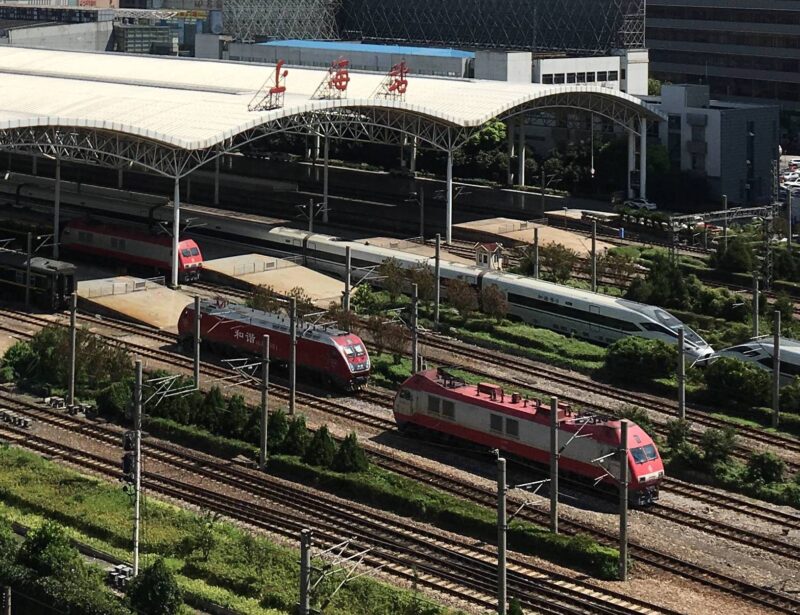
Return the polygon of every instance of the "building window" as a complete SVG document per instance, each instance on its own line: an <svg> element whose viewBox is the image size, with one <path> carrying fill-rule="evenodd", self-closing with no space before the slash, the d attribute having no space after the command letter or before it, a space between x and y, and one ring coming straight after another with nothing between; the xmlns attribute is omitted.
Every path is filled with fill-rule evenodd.
<svg viewBox="0 0 800 615"><path fill-rule="evenodd" d="M586 81L586 73L584 72L580 72L582 73L577 73L577 83L585 83Z"/></svg>
<svg viewBox="0 0 800 615"><path fill-rule="evenodd" d="M503 423L503 418L501 415L491 414L490 417L490 431L498 433L502 433Z"/></svg>
<svg viewBox="0 0 800 615"><path fill-rule="evenodd" d="M592 83L596 80L594 72L587 72L586 75L586 82L588 83Z"/></svg>
<svg viewBox="0 0 800 615"><path fill-rule="evenodd" d="M453 401L447 400L442 400L442 404L441 408L442 412L442 417L451 420L455 420L455 406Z"/></svg>
<svg viewBox="0 0 800 615"><path fill-rule="evenodd" d="M554 83L557 84L564 84L565 82L565 74L561 73L562 74L555 74L554 77Z"/></svg>
<svg viewBox="0 0 800 615"><path fill-rule="evenodd" d="M544 74L542 78L542 83L545 84L553 84L554 82L554 75L552 74Z"/></svg>
<svg viewBox="0 0 800 615"><path fill-rule="evenodd" d="M429 394L428 399L428 406L427 410L429 414L433 414L438 415L440 412L440 399Z"/></svg>
<svg viewBox="0 0 800 615"><path fill-rule="evenodd" d="M608 76L608 80L611 81L618 81L618 72L616 71L609 71Z"/></svg>
<svg viewBox="0 0 800 615"><path fill-rule="evenodd" d="M606 71L598 71L597 74L597 81L602 82L604 82L608 80L608 78L607 80L608 75Z"/></svg>
<svg viewBox="0 0 800 615"><path fill-rule="evenodd" d="M575 83L576 81L576 74L574 73L568 73L567 76L567 83Z"/></svg>
<svg viewBox="0 0 800 615"><path fill-rule="evenodd" d="M518 420L514 419L506 418L506 434L511 437L518 438L519 436L519 424Z"/></svg>

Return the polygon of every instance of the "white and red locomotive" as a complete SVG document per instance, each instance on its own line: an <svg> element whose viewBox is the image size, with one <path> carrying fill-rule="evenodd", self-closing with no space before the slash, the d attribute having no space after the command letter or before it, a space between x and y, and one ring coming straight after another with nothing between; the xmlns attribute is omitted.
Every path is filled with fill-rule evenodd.
<svg viewBox="0 0 800 615"><path fill-rule="evenodd" d="M97 223L87 220L72 220L65 225L61 237L61 244L64 248L83 253L114 258L121 261L161 271L172 271L172 239L164 235L156 235L131 227L115 226ZM195 241L190 239L185 239L178 242L178 276L181 281L198 280L203 264L203 257Z"/></svg>
<svg viewBox="0 0 800 615"><path fill-rule="evenodd" d="M550 408L546 405L524 399L518 394L505 394L499 385L489 384L470 385L439 368L417 373L405 381L397 393L394 404L394 415L399 427L436 432L503 451L542 464L548 464L550 457ZM559 467L561 471L613 485L613 476L619 476L619 461L616 452L620 447L620 421L612 418L582 416L572 412L567 406L560 405L558 411L559 443L569 443L560 454ZM658 487L664 476L663 464L653 441L638 425L630 422L628 430L629 501L634 505L647 505L658 499Z"/></svg>
<svg viewBox="0 0 800 615"><path fill-rule="evenodd" d="M260 311L243 305L230 303L220 300L200 299L200 328L203 344L227 352L239 352L261 356L263 335L269 335L270 360L288 362L290 355L291 332L289 319L282 314ZM358 335L322 325L312 325L299 321L297 328L297 349L296 358L298 371L310 372L325 382L346 390L356 390L367 383L371 366L366 347ZM193 338L195 313L194 304L189 304L182 312L178 322L179 339L183 342Z"/></svg>

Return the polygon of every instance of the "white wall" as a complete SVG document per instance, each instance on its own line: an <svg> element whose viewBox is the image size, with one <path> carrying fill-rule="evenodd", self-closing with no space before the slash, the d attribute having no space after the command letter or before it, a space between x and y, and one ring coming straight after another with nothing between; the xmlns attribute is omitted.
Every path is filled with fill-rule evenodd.
<svg viewBox="0 0 800 615"><path fill-rule="evenodd" d="M626 74L625 78L621 83L621 89L626 92L633 95L642 96L648 95L649 70L649 52L645 49L640 50L624 50L620 52L621 62L621 69L624 69Z"/></svg>
<svg viewBox="0 0 800 615"><path fill-rule="evenodd" d="M9 37L8 45L60 50L83 51L107 51L113 32L113 21L108 21L99 22L68 24L61 24L12 29L8 31Z"/></svg>
<svg viewBox="0 0 800 615"><path fill-rule="evenodd" d="M517 52L483 51L476 51L474 73L476 79L505 81L517 83L531 83L532 74L531 72L532 56L531 52Z"/></svg>

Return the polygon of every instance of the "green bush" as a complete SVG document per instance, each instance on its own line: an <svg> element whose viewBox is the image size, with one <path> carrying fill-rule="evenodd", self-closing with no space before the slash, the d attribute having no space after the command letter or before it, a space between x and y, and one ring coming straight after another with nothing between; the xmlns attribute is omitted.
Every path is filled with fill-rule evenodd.
<svg viewBox="0 0 800 615"><path fill-rule="evenodd" d="M786 465L783 460L773 453L769 452L764 452L760 453L752 453L749 458L747 466L747 479L752 482L764 484L784 482Z"/></svg>
<svg viewBox="0 0 800 615"><path fill-rule="evenodd" d="M289 426L285 412L281 409L270 414L268 420L268 429L267 442L269 451L276 451L282 448L289 429Z"/></svg>
<svg viewBox="0 0 800 615"><path fill-rule="evenodd" d="M368 470L369 464L365 452L358 442L355 433L351 432L342 442L332 461L331 466L333 470L341 473L362 472Z"/></svg>
<svg viewBox="0 0 800 615"><path fill-rule="evenodd" d="M651 435L655 435L655 425L647 411L643 408L632 406L625 406L614 413L619 419L626 419L635 423L647 433Z"/></svg>
<svg viewBox="0 0 800 615"><path fill-rule="evenodd" d="M38 576L67 576L82 563L81 557L77 550L73 547L63 527L53 522L47 522L39 528L33 530L29 533L18 554L18 563L34 571Z"/></svg>
<svg viewBox="0 0 800 615"><path fill-rule="evenodd" d="M21 341L17 341L4 354L2 362L3 366L11 369L14 374L14 379L19 379L28 377L33 374L36 357L29 343Z"/></svg>
<svg viewBox="0 0 800 615"><path fill-rule="evenodd" d="M280 450L283 453L290 455L295 455L302 457L305 453L307 449L309 441L309 435L304 416L300 415L289 421L287 434Z"/></svg>
<svg viewBox="0 0 800 615"><path fill-rule="evenodd" d="M719 270L727 272L749 272L753 271L754 255L752 247L748 241L742 236L736 236L728 240L726 249L724 242L719 242L717 250L712 260L712 264Z"/></svg>
<svg viewBox="0 0 800 615"><path fill-rule="evenodd" d="M727 404L743 407L757 407L766 405L770 398L770 374L754 365L728 357L722 357L707 366L703 373L708 389L710 401L716 405Z"/></svg>
<svg viewBox="0 0 800 615"><path fill-rule="evenodd" d="M123 420L131 412L133 404L133 387L131 382L124 381L114 383L100 391L96 399L97 403L97 408L101 415L113 420Z"/></svg>
<svg viewBox="0 0 800 615"><path fill-rule="evenodd" d="M174 575L165 564L163 558L159 558L135 578L131 582L127 590L128 597L133 608L140 612L150 615L174 615L179 612L183 604L183 597Z"/></svg>
<svg viewBox="0 0 800 615"><path fill-rule="evenodd" d="M336 443L328 430L327 426L323 425L314 433L303 457L303 461L308 464L326 468L330 467L337 452Z"/></svg>
<svg viewBox="0 0 800 615"><path fill-rule="evenodd" d="M18 551L18 545L11 523L4 517L0 515L0 566L4 562L8 563L15 559Z"/></svg>
<svg viewBox="0 0 800 615"><path fill-rule="evenodd" d="M725 427L722 429L709 429L704 432L701 437L701 447L705 463L709 467L721 462L727 462L737 443L736 433L734 427Z"/></svg>
<svg viewBox="0 0 800 615"><path fill-rule="evenodd" d="M633 336L629 336L616 341L610 345L607 351L605 361L605 369L611 379L620 382L626 382L648 380L664 377L675 373L677 357L677 348L659 340L653 340Z"/></svg>
<svg viewBox="0 0 800 615"><path fill-rule="evenodd" d="M691 432L691 424L688 420L673 419L668 421L666 425L667 431L667 446L671 449L677 449L685 445L688 441L689 436Z"/></svg>

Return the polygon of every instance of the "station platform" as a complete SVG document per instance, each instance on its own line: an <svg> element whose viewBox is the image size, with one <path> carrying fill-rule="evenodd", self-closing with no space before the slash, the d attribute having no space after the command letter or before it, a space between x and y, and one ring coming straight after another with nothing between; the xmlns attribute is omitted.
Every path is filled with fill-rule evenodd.
<svg viewBox="0 0 800 615"><path fill-rule="evenodd" d="M171 332L177 332L177 325L180 314L186 305L192 302L192 298L178 291L174 291L156 282L129 276L116 277L79 281L77 287L79 308L94 313L103 314L147 325Z"/></svg>
<svg viewBox="0 0 800 615"><path fill-rule="evenodd" d="M499 217L457 224L453 226L453 235L459 239L480 242L499 242L506 248L532 244L534 240L534 229L538 229L540 247L549 243L561 244L576 251L582 256L588 256L591 251L591 238L584 234L550 225ZM598 254L607 249L612 248L612 244L598 240L596 244ZM574 210L580 213L584 210ZM564 212L560 210L562 217Z"/></svg>
<svg viewBox="0 0 800 615"><path fill-rule="evenodd" d="M245 254L209 260L204 262L202 276L203 281L215 282L244 290L251 290L258 286L271 287L277 294L286 294L294 288L301 286L317 307L327 309L332 302L340 303L344 290L344 282L305 267L289 259L284 259L258 254Z"/></svg>
<svg viewBox="0 0 800 615"><path fill-rule="evenodd" d="M412 241L386 237L371 237L371 238L355 240L357 243L395 250L423 256L431 258L435 258L435 246L429 243L423 244ZM443 240L441 243L441 259L444 260L466 264L474 264L474 259L465 258L464 256L448 251Z"/></svg>

